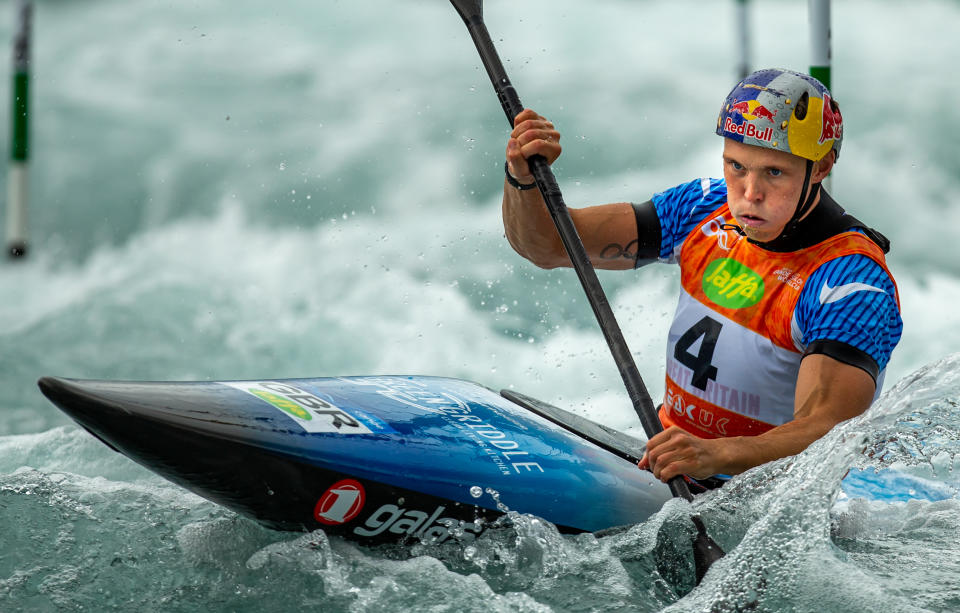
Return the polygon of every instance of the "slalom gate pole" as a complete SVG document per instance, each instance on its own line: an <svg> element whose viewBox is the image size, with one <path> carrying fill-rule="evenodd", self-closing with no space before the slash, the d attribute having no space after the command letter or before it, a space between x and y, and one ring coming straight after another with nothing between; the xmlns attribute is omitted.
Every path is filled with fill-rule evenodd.
<svg viewBox="0 0 960 613"><path fill-rule="evenodd" d="M809 74L819 80L832 92L831 73L831 0L808 0L808 9L810 28L811 62ZM829 191L830 185L830 176L823 180L823 187Z"/></svg>
<svg viewBox="0 0 960 613"><path fill-rule="evenodd" d="M738 78L742 80L750 73L750 46L751 34L750 29L748 0L735 0L735 16L738 45L737 49L738 53Z"/></svg>
<svg viewBox="0 0 960 613"><path fill-rule="evenodd" d="M17 4L17 29L13 46L13 71L11 114L11 155L8 173L8 193L6 223L6 244L8 256L12 258L20 258L27 253L27 227L29 132L29 71L33 6L32 0L20 0Z"/></svg>

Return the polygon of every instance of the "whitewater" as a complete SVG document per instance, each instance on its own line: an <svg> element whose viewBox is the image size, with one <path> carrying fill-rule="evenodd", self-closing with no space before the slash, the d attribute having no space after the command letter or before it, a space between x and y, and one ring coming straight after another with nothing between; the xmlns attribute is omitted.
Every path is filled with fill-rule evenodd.
<svg viewBox="0 0 960 613"><path fill-rule="evenodd" d="M899 286L905 331L886 373L886 391L868 413L840 426L801 454L752 470L694 504L727 554L694 589L688 547L690 505L674 500L652 519L615 534L564 536L539 518L514 514L503 528L466 547L417 545L409 556L365 548L322 533L273 532L174 486L107 448L54 408L35 387L39 376L150 380L221 380L377 374L419 374L457 377L522 392L642 438L642 431L574 273L538 270L508 248L499 212L507 124L468 35L454 9L443 1L312 2L48 0L36 2L33 51L29 258L0 267L0 611L420 611L959 611L960 562L960 260L956 237L960 221L960 121L957 32L960 4L946 0L843 2L833 6L833 90L846 119L844 147L829 190L844 207L892 239L888 262ZM569 206L648 198L655 192L699 176L719 176L721 140L712 134L719 103L736 80L734 2L486 1L485 20L524 103L553 119L564 135L564 153L554 169ZM599 274L652 397L663 395L663 350L679 287L675 268L657 264L638 271ZM806 70L809 50L805 2L752 2L753 65ZM0 6L0 41L12 40L13 5ZM10 83L9 62L0 62L0 83Z"/></svg>

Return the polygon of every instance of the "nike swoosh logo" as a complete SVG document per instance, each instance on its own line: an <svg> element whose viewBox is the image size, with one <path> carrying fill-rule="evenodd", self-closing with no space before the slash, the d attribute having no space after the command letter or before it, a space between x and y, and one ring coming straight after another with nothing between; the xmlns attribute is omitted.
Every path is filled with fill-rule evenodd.
<svg viewBox="0 0 960 613"><path fill-rule="evenodd" d="M884 290L867 284L856 282L833 287L826 284L822 287L819 296L819 300L822 305L830 304L841 300L859 291L879 292L884 293Z"/></svg>

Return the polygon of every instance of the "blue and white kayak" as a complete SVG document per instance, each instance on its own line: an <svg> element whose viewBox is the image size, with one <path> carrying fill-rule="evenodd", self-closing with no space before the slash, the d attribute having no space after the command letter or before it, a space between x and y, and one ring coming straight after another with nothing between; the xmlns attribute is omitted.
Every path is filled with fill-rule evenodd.
<svg viewBox="0 0 960 613"><path fill-rule="evenodd" d="M502 395L480 385L456 379L415 376L354 377L215 382L124 382L42 378L39 388L57 406L104 443L160 475L208 499L273 528L288 530L321 530L353 540L378 543L473 539L506 509L543 517L564 532L595 531L640 522L657 512L671 496L668 487L635 466L644 443L523 396L505 391ZM574 433L537 414L552 410L577 423ZM616 454L603 447L606 436L616 436Z"/></svg>

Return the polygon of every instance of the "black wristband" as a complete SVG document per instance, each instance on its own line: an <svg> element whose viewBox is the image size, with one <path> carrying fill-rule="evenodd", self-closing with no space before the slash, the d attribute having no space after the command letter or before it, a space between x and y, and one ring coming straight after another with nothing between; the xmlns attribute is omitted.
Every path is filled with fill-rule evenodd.
<svg viewBox="0 0 960 613"><path fill-rule="evenodd" d="M528 190L536 188L537 186L536 182L528 184L522 184L515 178L510 174L509 169L508 162L505 161L504 169L507 182L516 189L521 190Z"/></svg>

